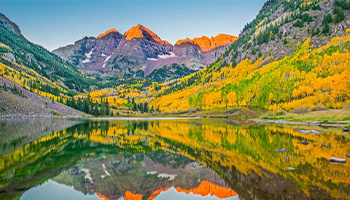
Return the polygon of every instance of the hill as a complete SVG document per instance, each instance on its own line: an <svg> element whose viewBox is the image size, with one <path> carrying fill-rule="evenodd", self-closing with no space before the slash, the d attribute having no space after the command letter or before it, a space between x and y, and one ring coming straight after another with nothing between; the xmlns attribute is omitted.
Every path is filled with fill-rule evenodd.
<svg viewBox="0 0 350 200"><path fill-rule="evenodd" d="M21 118L26 117L84 117L88 116L87 114L76 110L63 104L29 91L23 88L19 85L12 82L0 76L0 117L17 117Z"/></svg>

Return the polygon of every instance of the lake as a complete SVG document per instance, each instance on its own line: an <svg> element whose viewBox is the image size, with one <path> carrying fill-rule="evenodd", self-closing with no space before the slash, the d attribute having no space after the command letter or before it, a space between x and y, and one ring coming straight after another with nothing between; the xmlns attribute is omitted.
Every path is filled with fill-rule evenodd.
<svg viewBox="0 0 350 200"><path fill-rule="evenodd" d="M226 119L136 119L103 119L0 119L0 199L39 200L43 199L58 200L123 200L153 199L158 200L177 200L182 199L203 200L272 199L350 199L350 157L350 135L339 130L330 130L311 127L305 127L274 125L265 125ZM346 159L346 163L329 162L331 157Z"/></svg>

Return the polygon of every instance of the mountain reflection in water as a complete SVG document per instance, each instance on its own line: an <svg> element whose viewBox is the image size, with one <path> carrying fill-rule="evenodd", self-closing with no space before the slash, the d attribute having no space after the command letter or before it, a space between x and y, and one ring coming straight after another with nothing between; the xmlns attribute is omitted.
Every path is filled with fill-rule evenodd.
<svg viewBox="0 0 350 200"><path fill-rule="evenodd" d="M0 122L0 199L47 199L44 195L51 195L50 199L209 199L350 199L350 164L333 164L329 162L329 157L345 158L350 152L350 135L335 131L320 130L320 134L305 134L305 128L282 126L240 123L230 120L183 119L163 120L89 120L77 121L65 120L15 121L8 119ZM286 149L282 151L275 150Z"/></svg>

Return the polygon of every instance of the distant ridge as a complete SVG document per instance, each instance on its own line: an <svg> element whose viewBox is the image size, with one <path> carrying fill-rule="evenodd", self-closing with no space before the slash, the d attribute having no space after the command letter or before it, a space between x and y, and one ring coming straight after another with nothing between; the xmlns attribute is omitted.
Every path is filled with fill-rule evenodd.
<svg viewBox="0 0 350 200"><path fill-rule="evenodd" d="M202 51L209 51L215 48L223 46L230 44L234 42L238 39L238 37L226 34L218 34L220 35L210 37L204 36L197 38L191 39L187 38L182 40L178 40L176 43L176 45L181 45L185 43L189 43L197 45L201 48Z"/></svg>

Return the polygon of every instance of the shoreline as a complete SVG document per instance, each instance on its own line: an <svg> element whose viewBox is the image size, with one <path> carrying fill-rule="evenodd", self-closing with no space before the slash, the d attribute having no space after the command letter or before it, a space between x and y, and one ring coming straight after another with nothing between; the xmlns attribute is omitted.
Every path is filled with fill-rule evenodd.
<svg viewBox="0 0 350 200"><path fill-rule="evenodd" d="M22 116L14 115L0 116L0 120L5 119L61 119L84 120L142 120L146 121L151 120L170 120L193 119L230 119L263 124L275 124L303 126L311 126L327 128L339 128L346 132L350 131L348 127L350 123L350 109L342 109L322 111L317 111L300 114L291 113L287 113L283 115L265 115L268 114L255 111L252 111L246 108L241 108L233 111L219 110L203 111L177 114L173 113L147 113L130 115L108 116L93 116L89 115L57 116L52 115L36 116Z"/></svg>
<svg viewBox="0 0 350 200"><path fill-rule="evenodd" d="M276 120L258 119L248 119L247 122L251 122L262 123L266 124L269 123L275 124L290 125L295 125L310 126L314 126L332 128L342 128L348 123L350 122L346 121L339 121L336 123L324 123L316 121L312 121L298 122L282 120Z"/></svg>

